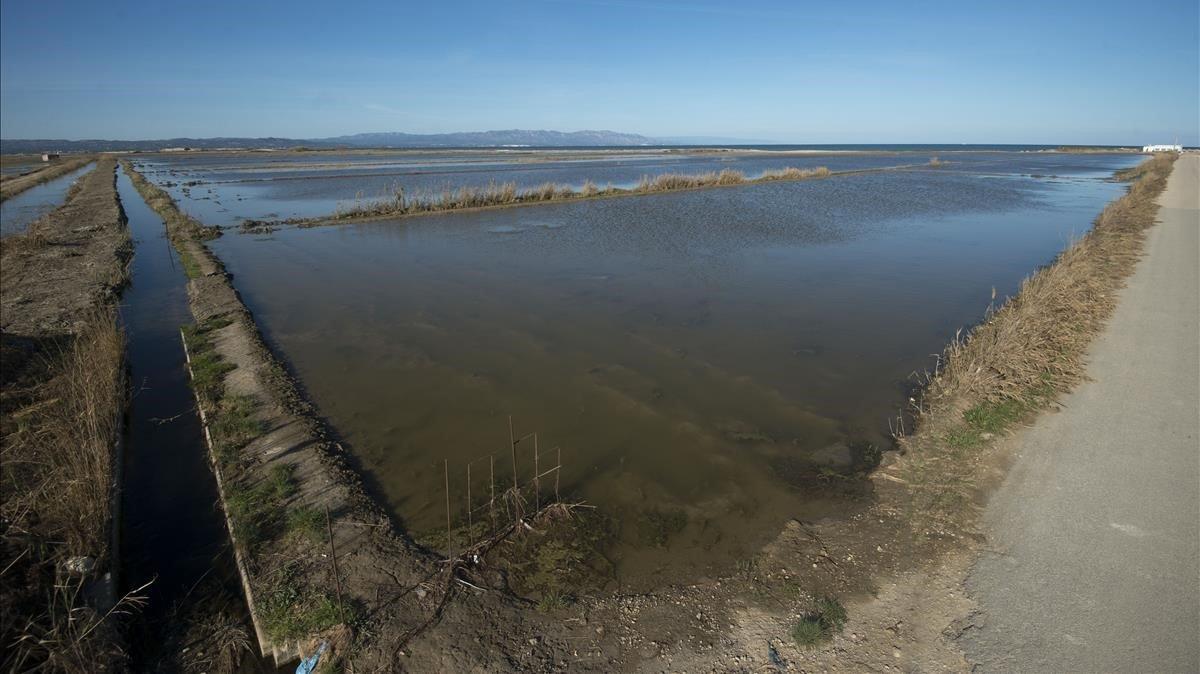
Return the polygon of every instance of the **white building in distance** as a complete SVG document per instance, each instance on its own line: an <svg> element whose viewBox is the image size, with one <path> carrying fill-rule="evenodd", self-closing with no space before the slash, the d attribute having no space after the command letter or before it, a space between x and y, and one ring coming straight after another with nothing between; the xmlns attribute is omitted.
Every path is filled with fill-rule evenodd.
<svg viewBox="0 0 1200 674"><path fill-rule="evenodd" d="M1142 148L1143 153L1166 152L1182 152L1182 145L1178 144L1159 144L1155 145L1147 145Z"/></svg>

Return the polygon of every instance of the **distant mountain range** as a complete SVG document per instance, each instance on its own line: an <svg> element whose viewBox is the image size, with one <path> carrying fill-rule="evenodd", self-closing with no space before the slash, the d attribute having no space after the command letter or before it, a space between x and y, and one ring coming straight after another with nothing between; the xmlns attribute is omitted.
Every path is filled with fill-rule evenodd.
<svg viewBox="0 0 1200 674"><path fill-rule="evenodd" d="M0 139L0 154L37 153L49 151L82 152L131 150L149 151L171 148L215 149L222 148L251 149L276 149L306 147L315 149L346 148L428 148L451 147L549 147L616 146L638 146L662 144L657 140L636 134L589 130L572 132L544 130L513 130L436 134L414 134L398 132L368 133L313 139L219 137L213 138L180 138L141 140Z"/></svg>

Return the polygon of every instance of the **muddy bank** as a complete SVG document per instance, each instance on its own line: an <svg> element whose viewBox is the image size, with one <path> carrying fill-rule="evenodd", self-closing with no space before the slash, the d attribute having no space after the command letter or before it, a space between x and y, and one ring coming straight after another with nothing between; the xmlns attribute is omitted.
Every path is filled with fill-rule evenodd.
<svg viewBox="0 0 1200 674"><path fill-rule="evenodd" d="M3 375L0 391L0 428L4 436L1 532L7 568L0 581L4 612L0 628L6 669L25 671L36 668L71 671L118 667L125 661L116 616L136 606L116 595L115 517L120 425L125 403L124 338L116 320L115 300L125 281L131 245L114 183L115 160L101 160L70 194L66 204L33 223L28 233L6 238L0 249L0 350Z"/></svg>
<svg viewBox="0 0 1200 674"><path fill-rule="evenodd" d="M940 638L964 608L956 581L974 537L969 504L980 496L975 481L963 500L929 500L911 470L933 477L959 475L948 470L957 464L974 466L975 475L991 475L996 464L982 448L993 436L990 407L964 417L981 399L964 398L942 412L943 427L929 414L914 437L946 438L950 427L961 430L974 458L952 455L919 464L920 452L889 459L873 477L875 501L845 522L790 522L775 542L747 559L736 574L636 595L585 596L539 607L512 594L501 567L488 558L452 570L412 544L368 500L329 431L305 404L296 385L265 346L223 268L199 239L209 235L203 226L179 214L169 199L145 185L147 198L172 225L193 280L188 289L197 327L188 341L221 377L202 398L213 415L214 448L235 536L241 544L251 595L260 606L277 609L287 599L283 614L306 635L325 634L337 641L341 624L353 628L353 644L337 652L356 666L415 670L589 671L686 669L700 671L755 670L766 667L812 670L846 666L875 669L964 668L964 661ZM812 650L801 647L792 634L832 597L848 608L849 618ZM281 525L292 511L316 510L318 523L323 503L330 503L335 545L321 558L320 546ZM272 504L266 511L240 511L252 526L239 532L237 495L251 493ZM1116 220L1144 223L1142 210L1119 207L1096 222L1100 231ZM312 621L304 606L330 607L337 608ZM337 601L337 580L355 601ZM549 527L538 527L528 540L537 540ZM335 577L331 562L335 550L339 569ZM1133 197L1151 188L1134 186ZM946 513L964 514L948 521Z"/></svg>
<svg viewBox="0 0 1200 674"><path fill-rule="evenodd" d="M417 633L440 612L445 593L454 591L433 556L412 545L368 499L335 442L298 393L297 387L263 344L252 321L220 265L200 240L206 229L178 212L168 198L133 172L134 182L149 204L164 217L189 274L188 298L196 326L186 334L190 367L210 438L213 462L260 643L283 662L301 652L311 653L320 638L333 642L335 656L359 663L394 666L406 636ZM499 615L500 605L486 612Z"/></svg>
<svg viewBox="0 0 1200 674"><path fill-rule="evenodd" d="M61 159L30 172L15 176L6 175L0 183L0 201L6 200L34 186L52 180L82 167L96 159L94 155L83 155L66 159ZM115 160L110 159L108 165L115 164Z"/></svg>

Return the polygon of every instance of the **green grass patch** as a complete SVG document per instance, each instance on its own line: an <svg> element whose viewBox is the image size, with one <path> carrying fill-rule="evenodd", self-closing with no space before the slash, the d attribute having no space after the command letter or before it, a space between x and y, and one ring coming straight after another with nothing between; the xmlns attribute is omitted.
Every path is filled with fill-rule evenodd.
<svg viewBox="0 0 1200 674"><path fill-rule="evenodd" d="M192 357L191 364L193 377L192 382L194 387L204 399L213 400L218 399L222 393L224 375L236 368L231 364L223 361L217 354L210 352L203 352Z"/></svg>
<svg viewBox="0 0 1200 674"><path fill-rule="evenodd" d="M803 616L793 627L791 635L796 644L802 648L810 649L815 648L831 639L833 635L843 630L847 620L846 610L838 599L826 596L818 601L814 610Z"/></svg>
<svg viewBox="0 0 1200 674"><path fill-rule="evenodd" d="M270 469L268 478L264 486L270 498L274 500L282 500L294 494L297 488L294 476L295 468L294 464L277 464Z"/></svg>
<svg viewBox="0 0 1200 674"><path fill-rule="evenodd" d="M236 484L227 489L225 503L228 514L232 522L235 536L246 548L252 548L265 538L270 528L271 520L270 504L263 501L261 493L256 489L249 489Z"/></svg>
<svg viewBox="0 0 1200 674"><path fill-rule="evenodd" d="M970 426L981 433L985 432L994 434L1002 431L1021 417L1027 409L1025 402L1013 399L994 403L984 403L971 408L964 413L964 418Z"/></svg>
<svg viewBox="0 0 1200 674"><path fill-rule="evenodd" d="M293 466L289 464L279 464L272 467L265 479L252 487L234 482L226 491L226 507L233 524L235 535L248 548L252 548L263 541L276 535L282 530L288 530L291 525L290 517L281 503L296 491Z"/></svg>
<svg viewBox="0 0 1200 674"><path fill-rule="evenodd" d="M537 604L537 608L540 612L547 613L552 613L566 608L571 602L572 598L568 595L556 590L552 590L542 595Z"/></svg>
<svg viewBox="0 0 1200 674"><path fill-rule="evenodd" d="M182 267L186 277L190 279L194 279L203 276L199 263L192 255L184 251L182 247L177 247L176 250Z"/></svg>
<svg viewBox="0 0 1200 674"><path fill-rule="evenodd" d="M1042 404L1044 400L1053 395L1053 387L1048 383L1022 399L1009 399L997 402L985 402L974 406L964 412L963 423L946 434L946 441L951 447L960 449L976 447L984 442L986 434L995 435L1004 431L1024 416L1029 410Z"/></svg>
<svg viewBox="0 0 1200 674"><path fill-rule="evenodd" d="M802 648L809 649L815 648L825 641L828 637L827 633L817 617L805 616L792 627L791 635L796 644Z"/></svg>
<svg viewBox="0 0 1200 674"><path fill-rule="evenodd" d="M262 595L258 605L260 618L263 628L273 640L280 641L299 639L341 624L354 623L358 615L352 606L340 605L328 595L311 589L304 589L292 578L285 573L270 591Z"/></svg>
<svg viewBox="0 0 1200 674"><path fill-rule="evenodd" d="M191 362L192 384L196 391L204 398L210 401L218 400L222 394L224 376L237 367L223 360L214 350L211 333L232 323L231 319L222 317L208 320L200 324L182 326Z"/></svg>
<svg viewBox="0 0 1200 674"><path fill-rule="evenodd" d="M836 598L826 597L819 600L817 604L816 613L822 625L831 631L838 632L842 631L848 618L844 607Z"/></svg>
<svg viewBox="0 0 1200 674"><path fill-rule="evenodd" d="M224 466L234 464L239 458L239 450L262 432L263 424L253 416L257 406L256 400L248 396L234 395L222 398L216 407L215 413L210 417L210 429L214 436L214 450L220 463Z"/></svg>
<svg viewBox="0 0 1200 674"><path fill-rule="evenodd" d="M300 538L313 543L322 543L327 541L327 531L324 513L316 508L304 506L288 510L285 527L287 535Z"/></svg>

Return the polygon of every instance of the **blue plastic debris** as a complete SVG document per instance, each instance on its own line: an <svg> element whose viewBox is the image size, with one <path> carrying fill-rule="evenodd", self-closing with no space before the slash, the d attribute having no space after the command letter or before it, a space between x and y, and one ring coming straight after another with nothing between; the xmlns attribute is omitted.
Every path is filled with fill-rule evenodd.
<svg viewBox="0 0 1200 674"><path fill-rule="evenodd" d="M307 658L303 658L295 671L298 674L313 674L317 667L321 656L327 649L329 644L328 641L322 641L313 655Z"/></svg>

